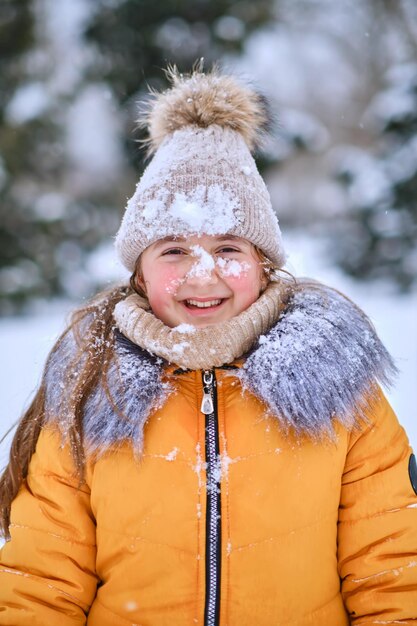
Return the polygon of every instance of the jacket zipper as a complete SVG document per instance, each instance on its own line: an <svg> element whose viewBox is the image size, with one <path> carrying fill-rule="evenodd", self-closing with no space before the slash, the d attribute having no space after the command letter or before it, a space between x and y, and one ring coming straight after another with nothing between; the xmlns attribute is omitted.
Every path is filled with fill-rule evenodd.
<svg viewBox="0 0 417 626"><path fill-rule="evenodd" d="M220 484L221 476L217 406L216 380L214 371L206 370L202 372L203 386L203 396L201 410L205 415L205 448L207 493L206 500L206 586L204 626L215 626L219 625L220 607L221 553L221 499Z"/></svg>

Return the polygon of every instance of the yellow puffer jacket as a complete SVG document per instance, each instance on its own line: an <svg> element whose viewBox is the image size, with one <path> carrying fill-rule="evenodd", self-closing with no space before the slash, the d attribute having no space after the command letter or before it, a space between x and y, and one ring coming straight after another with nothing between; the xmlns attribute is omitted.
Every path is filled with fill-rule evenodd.
<svg viewBox="0 0 417 626"><path fill-rule="evenodd" d="M68 447L62 443L67 390L72 379L65 367L74 343L65 341L46 369L48 422L43 429L25 481L12 505L11 541L2 548L0 559L0 624L11 626L138 626L338 626L370 624L417 624L417 466L406 436L381 391L374 393L376 380L386 380L392 363L371 327L348 301L330 292L324 298L315 290L295 295L274 327L260 338L257 345L244 361L205 372L169 368L120 336L106 382L114 395L111 402L99 385L84 406L84 433L88 459L86 482L80 487Z"/></svg>
<svg viewBox="0 0 417 626"><path fill-rule="evenodd" d="M145 429L145 444L142 459L136 460L128 442L88 466L87 484L79 489L69 452L60 446L60 436L52 428L42 431L27 481L13 504L11 540L2 550L0 580L0 624L58 626L85 624L92 626L188 626L214 622L226 626L293 626L364 624L417 623L417 499L410 482L408 467L411 452L404 432L382 394L370 422L362 431L351 433L337 425L337 442L319 444L285 435L273 417L265 417L263 404L251 394L242 397L239 383L227 370L215 370L217 382L216 423L214 446L218 445L217 463L209 485L206 478L207 417L199 410L203 395L202 372L185 372L174 375L176 391L150 419ZM210 516L213 499L218 502L219 526ZM205 611L219 611L218 622L205 621Z"/></svg>

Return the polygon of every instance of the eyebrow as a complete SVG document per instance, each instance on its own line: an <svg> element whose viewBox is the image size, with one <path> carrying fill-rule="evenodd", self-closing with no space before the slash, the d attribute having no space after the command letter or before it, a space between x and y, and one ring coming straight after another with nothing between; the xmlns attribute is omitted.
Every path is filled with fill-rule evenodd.
<svg viewBox="0 0 417 626"><path fill-rule="evenodd" d="M241 238L230 234L231 235L223 235L216 238L221 241L230 240L238 241L242 239Z"/></svg>
<svg viewBox="0 0 417 626"><path fill-rule="evenodd" d="M163 238L162 238L156 242L155 243L155 248L157 248L161 246L166 243L173 242L185 242L185 237L167 236Z"/></svg>
<svg viewBox="0 0 417 626"><path fill-rule="evenodd" d="M166 243L173 242L182 242L186 241L186 238L179 236L174 236L170 235L172 236L167 236L155 242L155 248L158 248ZM231 235L221 235L215 238L219 241L225 241L229 240L234 241L238 241L242 238L229 234Z"/></svg>

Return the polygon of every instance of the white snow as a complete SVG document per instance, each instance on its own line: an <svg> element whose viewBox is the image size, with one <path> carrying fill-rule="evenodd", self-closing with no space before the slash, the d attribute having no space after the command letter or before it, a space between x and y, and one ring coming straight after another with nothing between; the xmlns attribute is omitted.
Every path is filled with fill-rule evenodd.
<svg viewBox="0 0 417 626"><path fill-rule="evenodd" d="M176 295L178 288L185 282L185 278L178 278L170 281L168 285L166 286L165 290L166 292L171 294Z"/></svg>
<svg viewBox="0 0 417 626"><path fill-rule="evenodd" d="M0 394L3 408L0 426L0 438L18 420L24 408L27 408L40 380L42 371L46 357L54 342L64 327L64 319L67 312L63 308L60 312L56 312L46 315L14 319L4 319L0 321L0 343L2 347L0 359ZM7 463L8 446L11 440L10 435L0 447L0 466L1 468Z"/></svg>
<svg viewBox="0 0 417 626"><path fill-rule="evenodd" d="M175 219L180 221L183 226L186 226L189 232L197 233L214 234L223 233L232 229L236 223L235 211L238 207L238 203L237 199L231 197L229 193L218 185L212 185L206 188L204 185L198 185L193 191L188 194L177 192L171 205L168 211ZM156 225L160 228L160 222Z"/></svg>
<svg viewBox="0 0 417 626"><path fill-rule="evenodd" d="M221 275L225 277L233 276L234 277L239 277L242 273L246 273L250 269L250 265L246 261L240 262L235 259L226 258L222 257L218 257L216 264L219 267Z"/></svg>
<svg viewBox="0 0 417 626"><path fill-rule="evenodd" d="M173 328L173 329L181 334L190 334L195 332L196 331L196 327L190 324L184 323L183 323L179 325Z"/></svg>
<svg viewBox="0 0 417 626"><path fill-rule="evenodd" d="M137 602L133 600L130 600L125 603L125 609L128 611L133 611L137 609L138 607L138 606Z"/></svg>
<svg viewBox="0 0 417 626"><path fill-rule="evenodd" d="M187 280L192 278L209 279L213 270L217 267L221 276L227 277L231 276L238 277L250 269L250 265L246 262L240 262L236 259L226 258L220 256L216 258L212 255L200 245L194 245L190 247L192 256L198 258L187 273L184 279L174 279L166 290L170 293L175 293L178 286Z"/></svg>
<svg viewBox="0 0 417 626"><path fill-rule="evenodd" d="M187 279L196 277L201 278L209 277L211 273L215 267L215 262L211 254L205 250L202 246L198 245L194 245L190 247L193 256L198 259L191 268L188 272L186 277Z"/></svg>
<svg viewBox="0 0 417 626"><path fill-rule="evenodd" d="M41 115L45 112L50 104L50 98L44 84L40 82L28 82L17 89L6 108L5 115L7 120L14 125L24 124Z"/></svg>
<svg viewBox="0 0 417 626"><path fill-rule="evenodd" d="M122 170L127 164L123 153L120 139L122 132L122 124L117 112L117 106L108 85L98 84L90 84L78 92L76 98L67 109L66 132L66 151L72 166L77 170L77 182L85 188L96 186L99 180L101 188L113 185L115 180L119 181Z"/></svg>
<svg viewBox="0 0 417 626"><path fill-rule="evenodd" d="M319 31L309 27L305 29L296 26L292 27L287 24L276 23L264 29L258 29L245 40L243 59L235 60L235 65L250 76L256 76L258 81L268 93L279 97L280 102L286 104L314 104L317 109L322 108L334 114L346 105L346 100L354 91L358 81L358 73L352 62L338 44L338 38L324 37Z"/></svg>
<svg viewBox="0 0 417 626"><path fill-rule="evenodd" d="M221 17L216 21L214 26L216 35L222 39L231 41L235 41L240 39L244 36L245 30L245 23L240 19L234 16L227 15Z"/></svg>
<svg viewBox="0 0 417 626"><path fill-rule="evenodd" d="M184 341L173 345L172 348L173 355L179 357L183 355L185 349L191 346L189 342Z"/></svg>
<svg viewBox="0 0 417 626"><path fill-rule="evenodd" d="M83 79L84 72L95 56L92 48L86 42L82 35L85 24L94 8L92 3L87 0L62 0L58 3L53 0L38 0L38 5L36 13L36 27L39 33L39 38L43 43L43 51L47 57L54 60L53 66L49 65L48 85L53 93L59 95L72 94Z"/></svg>
<svg viewBox="0 0 417 626"><path fill-rule="evenodd" d="M127 283L130 275L121 263L117 256L114 253L113 243L110 242L99 245L87 258L86 263L86 271L88 275L97 281L97 283L104 284L109 281L113 282L124 281Z"/></svg>
<svg viewBox="0 0 417 626"><path fill-rule="evenodd" d="M330 142L330 134L326 127L314 116L304 111L289 107L280 109L280 124L287 134L295 138L299 138L305 146L307 146L311 151L318 152L328 147Z"/></svg>
<svg viewBox="0 0 417 626"><path fill-rule="evenodd" d="M179 448L175 447L174 447L172 451L168 453L165 457L166 460L170 462L175 460L179 451Z"/></svg>
<svg viewBox="0 0 417 626"><path fill-rule="evenodd" d="M349 187L348 192L351 203L356 206L364 206L371 205L381 202L390 197L391 183L387 175L386 167L381 166L379 161L363 149L352 146L339 146L330 151L328 156L329 162L333 162L334 166L339 172L353 175L353 182Z"/></svg>

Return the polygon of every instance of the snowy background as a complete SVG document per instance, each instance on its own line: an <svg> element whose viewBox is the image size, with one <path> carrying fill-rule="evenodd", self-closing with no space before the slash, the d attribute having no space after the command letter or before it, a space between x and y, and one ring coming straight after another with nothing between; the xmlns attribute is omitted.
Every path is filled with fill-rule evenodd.
<svg viewBox="0 0 417 626"><path fill-rule="evenodd" d="M291 257L287 267L293 274L314 277L343 291L368 313L396 361L401 373L389 397L417 450L417 3L413 0L368 0L285 0L182 2L176 15L163 1L141 5L135 0L27 0L19 11L11 1L0 3L0 183L0 354L0 437L16 420L28 404L39 381L45 358L71 310L96 290L121 276L110 245L127 197L132 194L143 163L134 136L136 101L144 96L147 82L161 88L161 69L168 60L188 68L200 55L250 79L269 97L278 120L259 158ZM5 464L9 438L0 447L0 466Z"/></svg>

